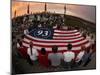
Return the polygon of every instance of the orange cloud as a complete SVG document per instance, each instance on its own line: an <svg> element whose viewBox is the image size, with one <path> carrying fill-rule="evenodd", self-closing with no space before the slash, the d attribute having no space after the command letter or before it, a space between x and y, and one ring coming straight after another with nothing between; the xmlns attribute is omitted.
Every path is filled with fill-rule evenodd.
<svg viewBox="0 0 100 75"><path fill-rule="evenodd" d="M12 17L14 17L14 13L16 10L17 16L22 15L27 13L27 7L29 3L30 6L30 12L34 12L33 13L35 12L44 11L44 3L40 3L28 2L22 2L12 1Z"/></svg>
<svg viewBox="0 0 100 75"><path fill-rule="evenodd" d="M80 5L68 4L66 4L66 14L67 14L79 17L84 19L87 20L94 22L95 22L95 14L96 14L95 10L95 6ZM44 11L44 8L45 4L40 2L27 2L23 1L25 2L17 1L12 1L12 17L14 17L14 13L16 9L17 16L19 16L27 13L27 5L30 4L30 12L35 13L36 12L40 12ZM47 3L47 10L51 12L62 13L64 13L64 6L65 4L50 3Z"/></svg>
<svg viewBox="0 0 100 75"><path fill-rule="evenodd" d="M26 2L16 1L12 1L12 18L14 15L15 10L17 14L18 17L18 15L22 15L27 13L27 5L30 4L30 12L34 12L32 13L37 12L45 11L44 10L44 3L32 2ZM63 12L64 5L62 4L61 4L47 3L47 5L48 11L55 12L55 11L58 12Z"/></svg>

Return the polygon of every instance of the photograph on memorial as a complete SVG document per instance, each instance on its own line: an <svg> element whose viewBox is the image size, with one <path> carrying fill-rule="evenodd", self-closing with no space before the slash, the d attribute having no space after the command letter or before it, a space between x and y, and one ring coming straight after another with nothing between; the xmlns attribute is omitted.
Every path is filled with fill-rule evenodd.
<svg viewBox="0 0 100 75"><path fill-rule="evenodd" d="M12 0L11 5L11 34L12 38L11 43L12 48L11 51L11 68L12 74L21 74L36 73L53 72L68 71L85 70L89 70L96 69L96 6L92 5L71 4L67 3L57 3L28 1Z"/></svg>

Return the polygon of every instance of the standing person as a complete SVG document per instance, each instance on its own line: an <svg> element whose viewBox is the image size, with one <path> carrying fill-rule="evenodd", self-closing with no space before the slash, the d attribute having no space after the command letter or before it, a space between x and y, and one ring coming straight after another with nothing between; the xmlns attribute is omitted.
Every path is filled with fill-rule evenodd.
<svg viewBox="0 0 100 75"><path fill-rule="evenodd" d="M72 64L75 57L75 53L71 51L72 47L72 44L68 44L67 47L68 51L64 52L63 56L64 54L64 58L65 66L66 67L69 69L71 69L71 68L73 65Z"/></svg>
<svg viewBox="0 0 100 75"><path fill-rule="evenodd" d="M58 48L59 47L55 46L53 47L52 48L52 53L49 53L48 56L49 61L50 59L51 65L51 66L56 67L60 65L61 63L61 59L62 61L63 57L62 53L58 53Z"/></svg>
<svg viewBox="0 0 100 75"><path fill-rule="evenodd" d="M23 58L27 58L27 48L23 46L22 41L19 39L17 39L17 52L19 57Z"/></svg>
<svg viewBox="0 0 100 75"><path fill-rule="evenodd" d="M30 42L30 45L28 49L27 48L27 53L29 57L28 60L29 58L29 63L31 64L35 63L36 60L37 62L38 54L37 48L36 50L33 46L33 44L34 43Z"/></svg>
<svg viewBox="0 0 100 75"><path fill-rule="evenodd" d="M49 64L48 55L45 49L46 48L42 48L39 54L38 58L40 65L45 66L43 67L48 67L50 63Z"/></svg>
<svg viewBox="0 0 100 75"><path fill-rule="evenodd" d="M16 50L18 57L21 57L20 49L22 45L21 40L19 39L17 39L17 45L16 43L17 51Z"/></svg>
<svg viewBox="0 0 100 75"><path fill-rule="evenodd" d="M86 37L86 33L83 32L82 35L85 39Z"/></svg>
<svg viewBox="0 0 100 75"><path fill-rule="evenodd" d="M20 44L21 40L19 39L17 39L17 49L19 49L21 45Z"/></svg>
<svg viewBox="0 0 100 75"><path fill-rule="evenodd" d="M89 32L86 36L86 39L90 42L91 42L91 38Z"/></svg>
<svg viewBox="0 0 100 75"><path fill-rule="evenodd" d="M96 52L96 41L93 42L95 43L91 46L92 52L92 54Z"/></svg>
<svg viewBox="0 0 100 75"><path fill-rule="evenodd" d="M95 40L92 34L91 38L90 43L92 46L95 44Z"/></svg>
<svg viewBox="0 0 100 75"><path fill-rule="evenodd" d="M88 49L86 50L82 60L83 61L83 65L84 67L88 65L91 60L92 56L92 51L91 46L90 48L86 48Z"/></svg>
<svg viewBox="0 0 100 75"><path fill-rule="evenodd" d="M24 35L28 35L29 33L28 29L25 29L24 31Z"/></svg>
<svg viewBox="0 0 100 75"><path fill-rule="evenodd" d="M57 25L56 23L53 27L53 29L57 29Z"/></svg>
<svg viewBox="0 0 100 75"><path fill-rule="evenodd" d="M78 54L75 59L75 61L77 65L81 65L83 56L84 56L86 48L84 47L86 46L83 46L82 45L81 50Z"/></svg>

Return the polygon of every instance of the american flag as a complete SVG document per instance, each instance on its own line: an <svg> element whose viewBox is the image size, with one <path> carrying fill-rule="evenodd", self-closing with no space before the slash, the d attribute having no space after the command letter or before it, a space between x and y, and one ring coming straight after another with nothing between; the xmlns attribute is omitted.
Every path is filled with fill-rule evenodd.
<svg viewBox="0 0 100 75"><path fill-rule="evenodd" d="M58 46L58 51L64 51L62 50L66 51L67 50L67 46L69 43L72 44L72 49L73 51L77 51L80 50L82 45L87 46L85 47L89 47L90 46L90 42L85 38L83 37L81 33L77 30L62 30L54 29L53 36L53 37L54 38L50 39L37 38L30 35L29 34L25 35L25 38L23 40L23 44L25 47L29 47L30 42L32 41L33 43L33 47L39 50L41 50L41 48L44 48L48 51L52 51L52 46L56 46L54 45Z"/></svg>

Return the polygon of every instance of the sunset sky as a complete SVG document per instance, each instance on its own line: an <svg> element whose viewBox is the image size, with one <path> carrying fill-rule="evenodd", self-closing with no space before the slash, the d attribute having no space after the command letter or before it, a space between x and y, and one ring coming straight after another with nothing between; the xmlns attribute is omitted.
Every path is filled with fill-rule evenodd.
<svg viewBox="0 0 100 75"><path fill-rule="evenodd" d="M95 9L96 11L95 6L90 6L80 5L66 4L66 14L75 16L80 17L86 20L93 22L95 22L95 13L96 15ZM34 12L40 12L44 11L44 6L45 4L44 3L34 2L24 2L16 1L12 1L12 18L14 16L14 12L16 9L17 16L19 16L27 13L27 5L30 4L30 12L36 13ZM57 4L51 3L47 3L47 11L59 13L64 13L64 4Z"/></svg>

